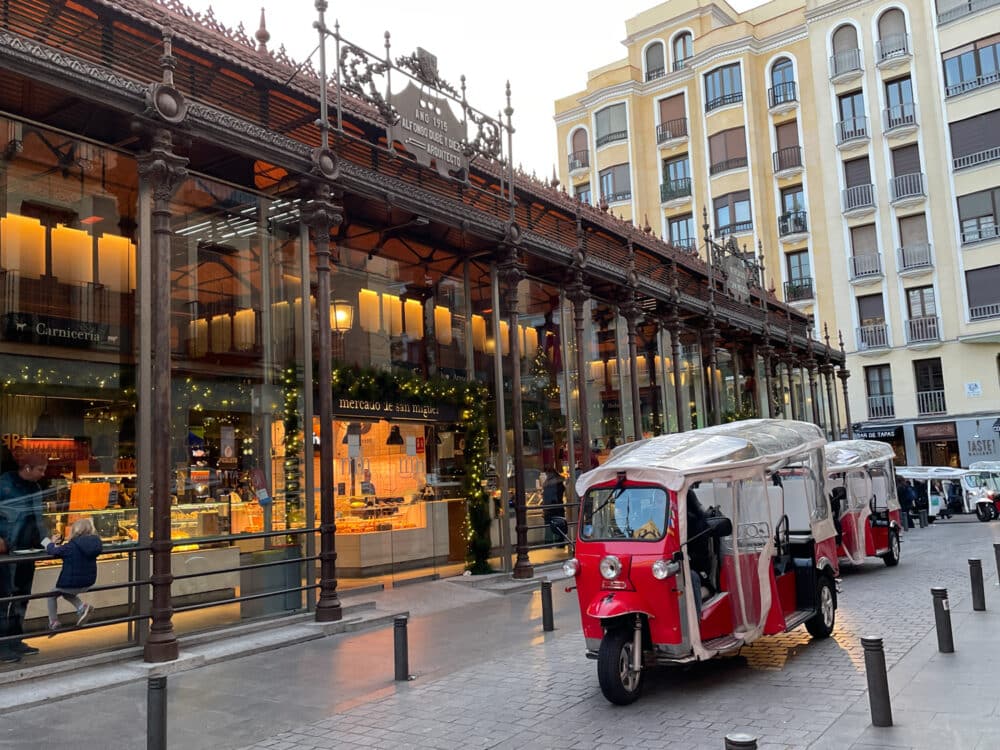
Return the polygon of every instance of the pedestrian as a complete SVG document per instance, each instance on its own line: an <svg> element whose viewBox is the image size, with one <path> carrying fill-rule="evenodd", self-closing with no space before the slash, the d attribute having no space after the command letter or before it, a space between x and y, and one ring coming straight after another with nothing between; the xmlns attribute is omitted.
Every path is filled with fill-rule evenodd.
<svg viewBox="0 0 1000 750"><path fill-rule="evenodd" d="M545 540L546 544L565 541L561 536L557 537L554 527L555 523L564 523L565 515L564 499L565 485L562 477L555 471L554 467L548 466L545 470L546 477L542 490L542 501L543 517L545 524ZM555 521L556 517L564 520L561 522Z"/></svg>
<svg viewBox="0 0 1000 750"><path fill-rule="evenodd" d="M47 600L50 637L61 627L57 612L58 598L63 598L74 606L77 614L76 626L82 626L93 612L93 606L82 601L78 595L88 590L95 584L97 576L97 559L102 550L102 542L95 529L93 522L89 517L77 519L72 525L69 539L62 545L59 536L52 540L46 539L46 550L51 556L63 558L62 568L54 590Z"/></svg>
<svg viewBox="0 0 1000 750"><path fill-rule="evenodd" d="M710 594L714 588L714 581L711 581L712 561L713 554L711 545L710 530L706 514L694 490L701 483L694 483L686 493L687 549L696 613L700 620L702 605L702 586L707 584Z"/></svg>
<svg viewBox="0 0 1000 750"><path fill-rule="evenodd" d="M28 453L18 457L18 469L0 475L0 555L40 549L41 541L45 536L43 518L43 488L40 482L44 478L48 465L48 456ZM22 655L38 654L38 649L25 643L22 638L27 599L0 603L0 636L14 636L11 640L0 641L0 662L18 662ZM31 595L36 562L31 559L14 561L0 566L0 598Z"/></svg>
<svg viewBox="0 0 1000 750"><path fill-rule="evenodd" d="M897 494L904 520L908 529L914 528L911 512L913 508L915 497L915 492L907 479L897 478Z"/></svg>

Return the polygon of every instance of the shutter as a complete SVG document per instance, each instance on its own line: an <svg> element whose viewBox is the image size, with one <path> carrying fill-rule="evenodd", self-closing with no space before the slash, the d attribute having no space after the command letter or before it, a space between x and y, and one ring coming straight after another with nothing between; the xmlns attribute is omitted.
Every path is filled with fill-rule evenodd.
<svg viewBox="0 0 1000 750"><path fill-rule="evenodd" d="M969 306L976 307L1000 303L1000 265L966 271L966 278Z"/></svg>
<svg viewBox="0 0 1000 750"><path fill-rule="evenodd" d="M903 175L919 173L920 171L919 151L918 146L914 144L892 150L893 174L897 177Z"/></svg>
<svg viewBox="0 0 1000 750"><path fill-rule="evenodd" d="M574 152L588 151L587 135L586 131L581 127L574 132L572 139L572 147Z"/></svg>
<svg viewBox="0 0 1000 750"><path fill-rule="evenodd" d="M951 123L950 126L953 158L959 158L991 149L1000 147L1000 109L963 120Z"/></svg>
<svg viewBox="0 0 1000 750"><path fill-rule="evenodd" d="M610 114L610 132L614 133L627 131L626 108L624 103L612 106Z"/></svg>
<svg viewBox="0 0 1000 750"><path fill-rule="evenodd" d="M863 157L855 160L848 161L844 163L845 177L845 181L848 188L871 183L868 157Z"/></svg>
<svg viewBox="0 0 1000 750"><path fill-rule="evenodd" d="M664 68L664 55L662 43L657 42L651 45L646 51L646 70L647 74L656 71L662 71Z"/></svg>
<svg viewBox="0 0 1000 750"><path fill-rule="evenodd" d="M852 25L845 24L838 28L833 35L833 48L835 53L858 48L856 30Z"/></svg>
<svg viewBox="0 0 1000 750"><path fill-rule="evenodd" d="M726 160L726 141L725 132L712 135L709 138L710 164L714 165Z"/></svg>
<svg viewBox="0 0 1000 750"><path fill-rule="evenodd" d="M619 193L626 192L630 190L629 164L622 164L613 168L614 192Z"/></svg>
<svg viewBox="0 0 1000 750"><path fill-rule="evenodd" d="M874 224L851 228L851 234L853 256L872 255L877 255L877 241L876 228Z"/></svg>
<svg viewBox="0 0 1000 750"><path fill-rule="evenodd" d="M905 20L901 11L897 9L892 9L885 12L880 18L878 22L879 33L880 39L885 39L889 36L902 34L906 34Z"/></svg>
<svg viewBox="0 0 1000 750"><path fill-rule="evenodd" d="M745 134L743 126L725 131L727 159L746 158L747 155Z"/></svg>
<svg viewBox="0 0 1000 750"><path fill-rule="evenodd" d="M799 145L798 140L797 120L777 125L775 130L776 134L777 148L780 150L786 148L794 147Z"/></svg>
<svg viewBox="0 0 1000 750"><path fill-rule="evenodd" d="M685 109L684 94L678 94L659 101L660 124L685 117Z"/></svg>
<svg viewBox="0 0 1000 750"><path fill-rule="evenodd" d="M884 312L883 299L881 294L859 296L857 300L859 316L862 325L870 324L877 321L882 322L885 318Z"/></svg>
<svg viewBox="0 0 1000 750"><path fill-rule="evenodd" d="M927 244L927 230L925 214L919 214L902 218L899 221L900 239L902 247L912 247Z"/></svg>
<svg viewBox="0 0 1000 750"><path fill-rule="evenodd" d="M993 211L991 197L991 191L987 190L959 197L958 202L959 216L960 220L970 219L992 215Z"/></svg>

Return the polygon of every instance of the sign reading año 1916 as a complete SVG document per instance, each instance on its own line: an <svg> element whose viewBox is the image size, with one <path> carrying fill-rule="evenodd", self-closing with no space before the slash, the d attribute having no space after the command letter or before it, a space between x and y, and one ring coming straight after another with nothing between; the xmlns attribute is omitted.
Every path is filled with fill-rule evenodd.
<svg viewBox="0 0 1000 750"><path fill-rule="evenodd" d="M398 120L390 129L391 138L403 145L406 150L414 156L420 165L429 166L434 162L439 173L445 176L468 167L468 159L463 150L462 124L454 115L447 100L420 89L410 83L404 90L392 96L392 103L400 115Z"/></svg>

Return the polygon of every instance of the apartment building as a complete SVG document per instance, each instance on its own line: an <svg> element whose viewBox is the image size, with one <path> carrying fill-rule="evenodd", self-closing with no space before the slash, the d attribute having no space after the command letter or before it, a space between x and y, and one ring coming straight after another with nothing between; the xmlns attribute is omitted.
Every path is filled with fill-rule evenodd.
<svg viewBox="0 0 1000 750"><path fill-rule="evenodd" d="M780 297L813 316L817 337L825 325L842 332L851 374L847 407L856 436L887 440L907 464L966 466L976 460L1000 460L1000 34L1000 0L843 0L832 2L775 0L739 14L723 1L673 0L625 20L625 58L588 73L585 89L555 102L561 180L574 195L640 225L648 225L674 244L704 256L703 223L714 237L733 237L751 253L763 249L767 284Z"/></svg>

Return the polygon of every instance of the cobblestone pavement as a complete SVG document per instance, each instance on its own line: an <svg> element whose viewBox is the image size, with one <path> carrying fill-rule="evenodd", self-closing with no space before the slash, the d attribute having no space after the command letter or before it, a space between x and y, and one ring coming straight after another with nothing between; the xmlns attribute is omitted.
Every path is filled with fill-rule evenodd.
<svg viewBox="0 0 1000 750"><path fill-rule="evenodd" d="M821 739L826 731L866 694L861 635L883 637L891 684L894 666L935 628L929 587L947 586L953 609L969 608L968 557L982 557L991 606L997 607L992 542L1000 540L1000 524L978 524L962 518L907 533L899 567L887 570L879 560L844 570L835 635L827 641L812 642L803 628L759 641L738 656L682 668L660 668L646 675L643 695L637 703L625 708L609 705L600 693L594 662L585 659L578 621L546 636L524 652L508 654L437 679L400 684L392 693L255 743L249 750L301 750L325 748L611 748L722 748L726 734L741 730L757 737L761 750L795 750L812 746L838 747L837 740ZM984 734L972 732L963 740L969 748L986 747ZM920 742L908 739L905 743L890 742L892 747L918 747ZM856 744L869 750L889 745ZM1000 645L989 657L996 660Z"/></svg>

